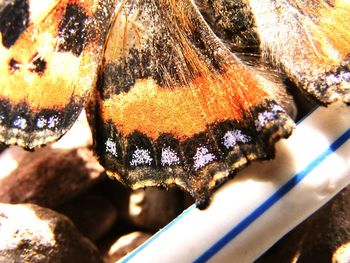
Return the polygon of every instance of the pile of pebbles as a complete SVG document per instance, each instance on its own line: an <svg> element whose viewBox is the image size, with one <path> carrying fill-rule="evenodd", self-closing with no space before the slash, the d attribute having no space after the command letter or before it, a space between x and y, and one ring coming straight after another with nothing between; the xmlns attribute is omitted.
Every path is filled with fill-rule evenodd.
<svg viewBox="0 0 350 263"><path fill-rule="evenodd" d="M157 231L163 227L194 202L190 196L176 188L166 189L150 188L131 192L118 182L108 177L93 155L91 147L91 134L83 115L72 129L59 142L32 152L25 151L17 147L3 148L0 159L0 262L114 262L141 244Z"/></svg>
<svg viewBox="0 0 350 263"><path fill-rule="evenodd" d="M93 156L91 145L91 134L83 115L70 131L58 142L30 153L17 147L3 148L0 157L0 262L115 262L141 244L193 203L193 198L176 188L165 190L153 188L131 192L115 180L111 180ZM348 262L350 255L350 192L345 188L339 195L323 208L286 236L255 262L296 262L295 258L299 258L298 262ZM308 260L317 258L317 261Z"/></svg>

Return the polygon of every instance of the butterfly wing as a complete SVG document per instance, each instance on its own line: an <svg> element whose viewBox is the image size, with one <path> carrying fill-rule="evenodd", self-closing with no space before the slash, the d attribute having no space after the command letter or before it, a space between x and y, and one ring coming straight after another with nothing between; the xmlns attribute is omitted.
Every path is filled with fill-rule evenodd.
<svg viewBox="0 0 350 263"><path fill-rule="evenodd" d="M255 18L258 34L260 38L262 51L266 59L279 66L298 86L302 88L323 104L328 104L338 100L348 104L350 100L350 32L349 28L350 22L350 2L346 0L328 1L317 0L313 1L294 0L268 1L250 0L250 6Z"/></svg>
<svg viewBox="0 0 350 263"><path fill-rule="evenodd" d="M250 59L259 52L259 36L257 35L255 21L249 1L238 0L234 1L230 0L221 0L217 1L207 0L194 0L196 5L210 27L218 37L224 41L225 45L229 47L231 51L235 52L236 54L249 56Z"/></svg>
<svg viewBox="0 0 350 263"><path fill-rule="evenodd" d="M167 186L171 184L177 184L194 196L199 207L205 207L213 190L252 160L270 158L274 155L273 144L277 139L289 136L294 125L281 107L277 105L266 87L274 85L257 75L244 65L218 40L205 23L192 1L188 0L177 1L173 0L147 1L125 0L119 2L114 22L109 35L94 98L89 105L89 116L94 136L94 145L100 161L110 174L134 189L149 186Z"/></svg>
<svg viewBox="0 0 350 263"><path fill-rule="evenodd" d="M29 149L56 140L64 134L75 121L80 112L95 81L95 77L106 33L113 8L114 1L104 0L99 1L95 0L81 1L64 0L46 1L31 5L31 1L15 0L17 1L2 1L0 7L0 141L9 144L16 144Z"/></svg>

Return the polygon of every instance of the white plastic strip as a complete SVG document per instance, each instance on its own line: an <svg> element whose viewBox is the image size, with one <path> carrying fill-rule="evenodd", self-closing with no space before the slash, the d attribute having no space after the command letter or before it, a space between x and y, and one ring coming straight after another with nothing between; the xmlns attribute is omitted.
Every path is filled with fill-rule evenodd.
<svg viewBox="0 0 350 263"><path fill-rule="evenodd" d="M177 218L139 247L120 261L125 262L251 262L259 256L285 234L324 204L350 182L350 107L336 105L326 108L319 108L298 124L297 129L289 139L280 141L276 146L276 157L273 161L256 162L242 172L218 191L214 196L210 206L203 212L192 206L186 210Z"/></svg>

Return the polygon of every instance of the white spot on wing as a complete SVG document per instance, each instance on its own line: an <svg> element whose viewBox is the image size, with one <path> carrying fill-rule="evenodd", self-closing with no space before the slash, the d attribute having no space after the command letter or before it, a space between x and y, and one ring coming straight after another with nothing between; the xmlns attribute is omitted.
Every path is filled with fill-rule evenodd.
<svg viewBox="0 0 350 263"><path fill-rule="evenodd" d="M179 158L174 150L172 150L169 146L165 148L162 148L161 159L161 164L162 166L175 164L179 164Z"/></svg>
<svg viewBox="0 0 350 263"><path fill-rule="evenodd" d="M271 109L273 112L284 112L284 110L280 105L276 104L274 104Z"/></svg>
<svg viewBox="0 0 350 263"><path fill-rule="evenodd" d="M341 77L344 81L349 82L350 80L350 73L348 72L343 72L341 75Z"/></svg>
<svg viewBox="0 0 350 263"><path fill-rule="evenodd" d="M223 137L223 142L224 146L228 149L236 145L238 141L239 142L246 143L250 141L251 139L250 137L244 134L243 134L241 130L230 130L232 131L227 131Z"/></svg>
<svg viewBox="0 0 350 263"><path fill-rule="evenodd" d="M47 122L48 124L48 128L52 128L51 129L56 127L59 123L59 117L55 115L50 117L49 118Z"/></svg>
<svg viewBox="0 0 350 263"><path fill-rule="evenodd" d="M265 112L259 113L258 118L259 119L255 120L255 125L258 131L262 130L263 127L270 121L276 118L276 113L268 111L263 111Z"/></svg>
<svg viewBox="0 0 350 263"><path fill-rule="evenodd" d="M259 119L255 120L255 126L256 126L258 131L260 131L268 122L277 118L277 113L284 112L284 110L280 105L274 104L271 108L271 110L269 111L265 111L261 113L259 113L258 118Z"/></svg>
<svg viewBox="0 0 350 263"><path fill-rule="evenodd" d="M341 80L339 78L332 74L333 75L330 75L326 77L326 81L327 85L331 86L337 84L341 82Z"/></svg>
<svg viewBox="0 0 350 263"><path fill-rule="evenodd" d="M24 129L27 127L27 123L26 119L22 118L24 117L17 116L13 123L14 126L18 128L23 130Z"/></svg>
<svg viewBox="0 0 350 263"><path fill-rule="evenodd" d="M150 157L150 152L149 150L136 147L136 149L133 154L132 157L132 159L130 163L131 166L136 166L145 164L150 165L151 165L152 160L153 160L151 156Z"/></svg>
<svg viewBox="0 0 350 263"><path fill-rule="evenodd" d="M112 155L116 157L118 156L117 153L116 143L110 138L109 137L105 143L106 147L106 152L108 152L112 154Z"/></svg>
<svg viewBox="0 0 350 263"><path fill-rule="evenodd" d="M194 162L194 166L195 170L197 170L202 167L203 167L212 161L216 159L215 155L211 154L207 148L202 146L202 147L197 148L197 151L194 157L193 156Z"/></svg>
<svg viewBox="0 0 350 263"><path fill-rule="evenodd" d="M47 120L42 116L41 116L37 119L37 123L36 124L38 128L44 128L46 126L47 122Z"/></svg>
<svg viewBox="0 0 350 263"><path fill-rule="evenodd" d="M1 115L0 116L0 125L2 123L5 117Z"/></svg>

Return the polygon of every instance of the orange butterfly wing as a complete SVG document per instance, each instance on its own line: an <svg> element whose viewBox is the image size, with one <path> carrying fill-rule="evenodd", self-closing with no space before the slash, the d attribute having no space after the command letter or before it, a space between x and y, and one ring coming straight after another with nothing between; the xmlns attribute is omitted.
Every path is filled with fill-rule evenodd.
<svg viewBox="0 0 350 263"><path fill-rule="evenodd" d="M262 51L266 59L273 62L278 66L299 86L323 104L328 104L339 100L350 104L350 32L349 28L350 20L350 2L346 0L332 1L305 1L295 0L267 1L251 0L250 4L255 17L258 33L260 37Z"/></svg>
<svg viewBox="0 0 350 263"><path fill-rule="evenodd" d="M31 5L30 1L17 1L5 3L1 6L0 13L0 117L0 140L8 144L16 144L29 149L58 139L72 126L80 112L94 84L108 24L113 8L113 1L99 1L95 0L83 1L62 0L43 2L41 6Z"/></svg>
<svg viewBox="0 0 350 263"><path fill-rule="evenodd" d="M149 186L166 186L176 184L192 194L196 199L197 205L202 208L207 205L211 194L217 187L252 160L270 158L274 155L273 144L277 139L289 136L294 125L281 107L276 104L268 89L274 84L257 75L237 59L220 41L211 31L192 2L188 0L134 1L121 1L107 43L95 96L89 107L94 136L94 144L100 161L110 174L134 189Z"/></svg>

